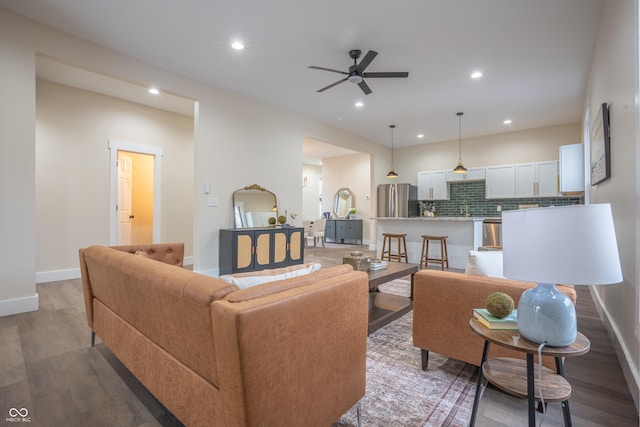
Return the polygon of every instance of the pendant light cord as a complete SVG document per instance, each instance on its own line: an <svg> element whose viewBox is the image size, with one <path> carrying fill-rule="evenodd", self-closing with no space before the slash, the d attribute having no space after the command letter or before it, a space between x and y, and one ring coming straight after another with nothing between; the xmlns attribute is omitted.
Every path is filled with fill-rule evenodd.
<svg viewBox="0 0 640 427"><path fill-rule="evenodd" d="M391 134L392 152L392 158L391 167L394 168L394 131L395 125L391 125L389 126L391 129Z"/></svg>
<svg viewBox="0 0 640 427"><path fill-rule="evenodd" d="M457 113L459 120L459 161L461 164L461 117L463 114L464 113L461 112Z"/></svg>

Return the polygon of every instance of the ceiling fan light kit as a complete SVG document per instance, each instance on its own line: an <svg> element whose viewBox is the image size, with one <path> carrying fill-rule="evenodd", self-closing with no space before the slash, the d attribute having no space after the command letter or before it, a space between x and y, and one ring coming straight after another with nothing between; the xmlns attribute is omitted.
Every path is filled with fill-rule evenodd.
<svg viewBox="0 0 640 427"><path fill-rule="evenodd" d="M459 111L456 115L458 116L459 122L459 160L457 165L453 170L454 173L466 173L467 169L463 166L461 156L461 117L464 113Z"/></svg>
<svg viewBox="0 0 640 427"><path fill-rule="evenodd" d="M322 92L335 86L345 81L357 84L366 96L372 92L364 79L367 78L404 78L408 77L408 72L365 72L366 69L377 55L377 52L369 50L358 65L357 61L363 51L356 49L349 51L349 56L353 59L354 63L349 68L348 72L317 66L310 66L307 68L332 72L346 75L346 77L320 89L316 92Z"/></svg>

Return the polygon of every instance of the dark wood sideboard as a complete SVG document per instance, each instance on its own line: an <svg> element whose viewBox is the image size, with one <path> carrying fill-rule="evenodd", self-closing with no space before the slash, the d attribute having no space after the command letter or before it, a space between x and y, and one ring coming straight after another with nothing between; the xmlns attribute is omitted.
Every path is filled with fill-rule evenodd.
<svg viewBox="0 0 640 427"><path fill-rule="evenodd" d="M221 229L219 239L219 265L220 275L267 269L277 268L304 263L304 229L296 227L266 228Z"/></svg>
<svg viewBox="0 0 640 427"><path fill-rule="evenodd" d="M360 219L330 219L326 221L325 232L325 241L333 243L355 243L362 244L363 226L363 221Z"/></svg>

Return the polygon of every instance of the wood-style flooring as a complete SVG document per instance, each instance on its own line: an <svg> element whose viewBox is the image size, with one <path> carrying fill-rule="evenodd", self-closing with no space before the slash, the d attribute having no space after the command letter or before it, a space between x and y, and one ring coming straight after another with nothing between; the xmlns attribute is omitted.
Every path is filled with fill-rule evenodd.
<svg viewBox="0 0 640 427"><path fill-rule="evenodd" d="M143 387L98 339L95 347L90 347L90 332L86 322L80 279L75 279L37 285L41 309L35 312L0 317L0 425L28 425L24 423L9 421L11 408L28 410L29 426L65 426L178 426L182 425ZM638 414L623 378L620 366L586 288L578 287L578 300L577 309L579 330L591 340L591 351L585 356L568 360L565 367L567 377L574 389L570 402L574 426L638 426ZM491 387L487 387L480 404L477 426L526 426L526 401L511 397ZM326 266L342 263L342 257L355 249L367 251L365 247L327 244L325 248L306 248L304 261L316 261ZM563 426L559 404L552 403L544 420L543 426Z"/></svg>

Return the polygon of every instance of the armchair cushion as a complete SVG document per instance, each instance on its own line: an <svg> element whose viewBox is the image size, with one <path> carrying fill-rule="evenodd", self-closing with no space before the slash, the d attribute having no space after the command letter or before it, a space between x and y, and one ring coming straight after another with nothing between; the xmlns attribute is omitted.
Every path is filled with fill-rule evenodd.
<svg viewBox="0 0 640 427"><path fill-rule="evenodd" d="M504 278L503 273L503 251L469 251L469 257L465 272L467 274L482 276L501 278Z"/></svg>

